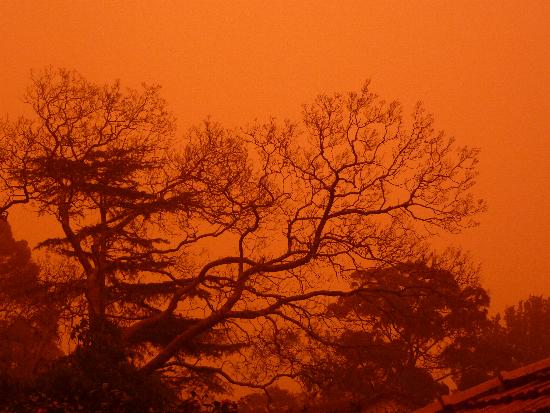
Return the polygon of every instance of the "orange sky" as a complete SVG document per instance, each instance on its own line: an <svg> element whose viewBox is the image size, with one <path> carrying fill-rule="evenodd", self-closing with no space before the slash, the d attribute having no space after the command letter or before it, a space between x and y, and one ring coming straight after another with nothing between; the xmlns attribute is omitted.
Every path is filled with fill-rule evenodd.
<svg viewBox="0 0 550 413"><path fill-rule="evenodd" d="M102 82L120 78L124 84L135 86L142 81L164 85L164 94L178 118L181 129L201 121L208 115L230 127L271 116L296 118L302 104L311 100L317 93L358 89L366 78L371 78L373 89L387 99L400 99L409 109L416 100L422 100L435 115L437 124L465 144L482 147L481 174L477 191L489 202L489 212L481 217L482 226L446 241L466 247L483 265L483 283L490 291L496 311L532 293L550 295L550 61L550 1L343 1L102 1L4 0L0 2L0 115L18 115L24 108L21 97L29 79L29 70L47 65L73 67L92 80ZM49 225L17 211L12 216L15 235L35 243Z"/></svg>

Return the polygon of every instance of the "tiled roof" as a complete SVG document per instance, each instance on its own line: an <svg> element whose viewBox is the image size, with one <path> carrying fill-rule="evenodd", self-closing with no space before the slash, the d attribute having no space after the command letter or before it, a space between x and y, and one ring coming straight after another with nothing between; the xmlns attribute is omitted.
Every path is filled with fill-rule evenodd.
<svg viewBox="0 0 550 413"><path fill-rule="evenodd" d="M436 413L459 412L469 413L478 412L488 413L499 412L505 413L536 412L550 412L550 357L512 371L503 372L496 378L485 382L464 391L454 393L448 396L443 396L438 400L414 412L416 413Z"/></svg>

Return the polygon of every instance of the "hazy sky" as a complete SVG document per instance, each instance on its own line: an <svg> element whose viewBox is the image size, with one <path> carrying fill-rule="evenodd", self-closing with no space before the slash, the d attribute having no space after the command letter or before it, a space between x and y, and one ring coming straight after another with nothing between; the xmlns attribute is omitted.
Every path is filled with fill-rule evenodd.
<svg viewBox="0 0 550 413"><path fill-rule="evenodd" d="M50 65L76 69L93 81L104 82L120 78L125 85L136 86L141 82L160 83L182 130L210 115L230 127L271 116L297 118L302 104L310 101L317 93L359 89L365 79L372 79L372 89L388 100L399 99L409 108L420 99L435 116L438 127L455 136L460 143L482 148L478 193L487 200L490 212L480 217L482 226L444 241L465 247L483 266L483 283L492 295L495 310L531 294L550 294L550 0L492 1L274 1L45 1L1 0L0 5L0 115L16 115L25 110L21 97L29 80L30 70ZM35 243L50 226L19 211L12 215L15 235Z"/></svg>

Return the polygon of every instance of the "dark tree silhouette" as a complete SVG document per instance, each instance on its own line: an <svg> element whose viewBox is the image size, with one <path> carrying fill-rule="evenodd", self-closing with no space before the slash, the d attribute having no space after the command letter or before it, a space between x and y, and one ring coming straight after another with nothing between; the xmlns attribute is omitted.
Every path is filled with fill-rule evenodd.
<svg viewBox="0 0 550 413"><path fill-rule="evenodd" d="M361 269L405 260L434 230L457 231L472 223L471 218L485 207L470 192L476 173L477 149L457 148L453 140L434 130L432 117L417 105L410 122L404 120L400 104L383 102L365 86L357 93L319 97L304 109L299 123L273 121L234 133L209 122L186 133L184 141L174 141L174 122L156 86L124 91L118 83L99 87L71 71L50 69L35 75L25 98L36 116L3 122L1 130L0 178L3 213L20 203L56 219L62 235L46 239L39 245L78 264L70 279L78 308L92 349L117 343L142 374L162 373L166 378L182 383L195 378L212 383L219 377L233 383L264 387L281 375L296 375L297 344L291 337L301 330L314 338L325 313L320 309L334 299L361 291L363 295L380 293L380 285L348 286L349 275Z"/></svg>
<svg viewBox="0 0 550 413"><path fill-rule="evenodd" d="M531 296L526 300L520 301L517 305L507 307L502 316L498 314L478 327L471 335L463 337L455 348L446 355L448 362L456 367L455 379L460 389L471 387L497 375L501 371L514 369L550 357L550 332L548 328L550 321L550 298L545 298L541 296Z"/></svg>
<svg viewBox="0 0 550 413"><path fill-rule="evenodd" d="M309 412L308 407L308 401L304 398L305 394L290 391L286 389L276 386L272 386L265 392L261 393L257 392L249 394L240 398L238 404L238 413L269 413L273 412L284 413L304 413Z"/></svg>
<svg viewBox="0 0 550 413"><path fill-rule="evenodd" d="M19 382L27 383L47 368L47 363L62 354L57 346L57 319L58 311L54 303L49 299L47 287L39 278L39 267L31 259L31 252L25 241L16 241L13 237L10 226L6 220L0 218L0 370L1 380L7 380L13 383Z"/></svg>
<svg viewBox="0 0 550 413"><path fill-rule="evenodd" d="M480 287L475 274L454 273L441 266L439 261L415 262L400 264L386 268L358 272L353 276L358 285L373 284L383 286L386 291L376 296L360 294L341 298L329 308L330 314L342 323L342 331L331 351L319 351L304 369L303 380L311 391L320 393L322 400L335 407L335 400L344 411L354 406L361 409L383 406L407 410L424 405L439 395L448 393L448 386L438 381L448 375L451 368L444 355L453 349L462 337L468 337L486 322L489 302L488 294Z"/></svg>
<svg viewBox="0 0 550 413"><path fill-rule="evenodd" d="M550 356L550 331L548 327L550 320L550 298L532 295L526 300L520 301L517 305L508 307L505 309L503 318L505 339L512 348L517 362L521 364L526 364L541 360Z"/></svg>

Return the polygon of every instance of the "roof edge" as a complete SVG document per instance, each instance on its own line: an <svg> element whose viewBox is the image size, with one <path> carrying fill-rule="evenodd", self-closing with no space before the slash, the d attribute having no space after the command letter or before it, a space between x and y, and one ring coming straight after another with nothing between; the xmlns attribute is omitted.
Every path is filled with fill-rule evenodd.
<svg viewBox="0 0 550 413"><path fill-rule="evenodd" d="M500 372L497 377L484 382L465 390L441 397L424 407L414 411L414 413L432 413L441 412L447 406L451 407L478 396L482 396L491 391L498 388L507 382L513 381L520 378L524 378L550 368L550 357L513 370Z"/></svg>

